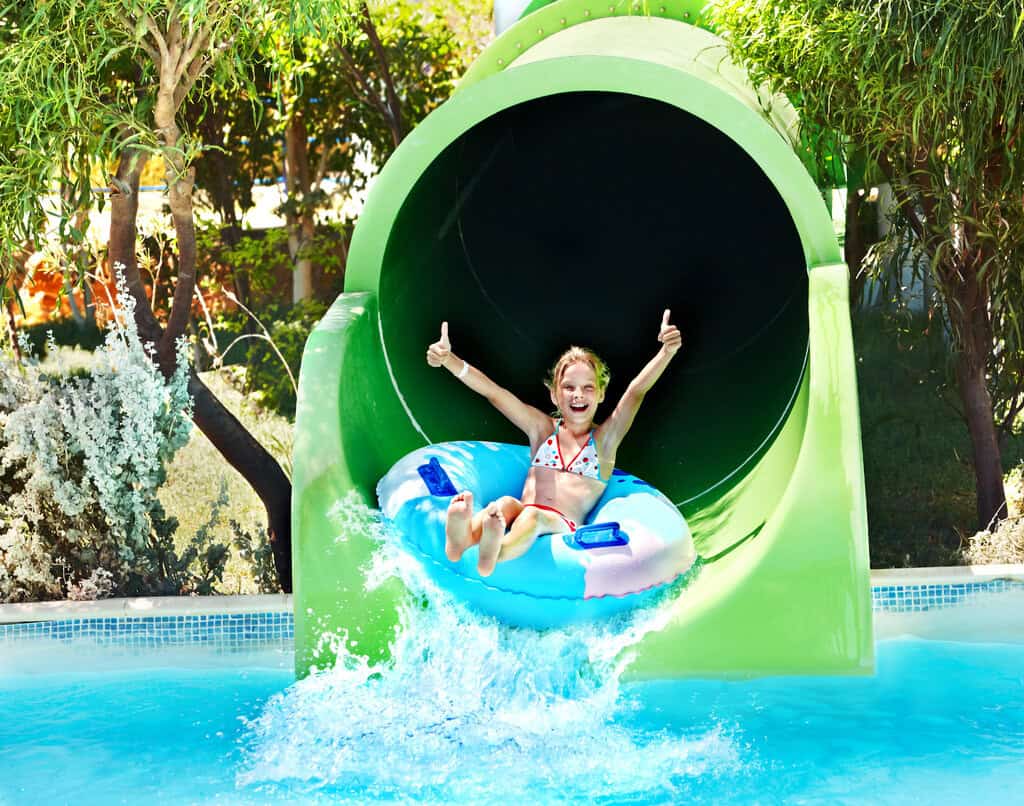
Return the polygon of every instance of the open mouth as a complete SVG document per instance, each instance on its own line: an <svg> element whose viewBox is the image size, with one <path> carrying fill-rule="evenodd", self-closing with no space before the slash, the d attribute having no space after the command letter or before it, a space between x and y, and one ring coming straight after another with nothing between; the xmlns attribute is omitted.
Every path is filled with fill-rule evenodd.
<svg viewBox="0 0 1024 806"><path fill-rule="evenodd" d="M577 412L584 412L589 408L588 404L570 404L570 410Z"/></svg>

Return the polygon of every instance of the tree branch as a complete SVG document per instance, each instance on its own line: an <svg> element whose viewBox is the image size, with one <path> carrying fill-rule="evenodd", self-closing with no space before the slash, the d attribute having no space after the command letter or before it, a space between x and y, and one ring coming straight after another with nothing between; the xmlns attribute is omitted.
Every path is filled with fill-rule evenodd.
<svg viewBox="0 0 1024 806"><path fill-rule="evenodd" d="M196 57L208 48L213 29L215 24L213 20L210 20L202 26L198 34L191 38L190 43L187 45L184 57L180 61L175 72L175 78L178 82L187 71L191 72L193 62L198 58Z"/></svg>
<svg viewBox="0 0 1024 806"><path fill-rule="evenodd" d="M891 146L886 146L878 155L878 163L889 182L891 188L900 208L907 220L909 225L924 246L926 242L926 232L923 224L918 215L914 201L905 190L901 183L901 177L897 175L891 153Z"/></svg>
<svg viewBox="0 0 1024 806"><path fill-rule="evenodd" d="M344 45L339 45L339 50L350 72L344 77L355 93L367 103L375 108L387 119L389 115L389 111L384 103L373 89L365 75L358 66L349 50Z"/></svg>
<svg viewBox="0 0 1024 806"><path fill-rule="evenodd" d="M324 142L311 185L318 187L326 175L328 161L331 156L339 150L340 144L336 143L328 145Z"/></svg>
<svg viewBox="0 0 1024 806"><path fill-rule="evenodd" d="M179 60L183 43L182 34L182 29L180 17L176 14L168 16L168 30L167 37L169 50L176 50Z"/></svg>
<svg viewBox="0 0 1024 806"><path fill-rule="evenodd" d="M365 0L361 5L362 17L361 26L368 37L384 81L389 119L391 123L392 135L396 148L404 137L404 129L402 120L401 103L396 91L388 59L373 21L367 4Z"/></svg>
<svg viewBox="0 0 1024 806"><path fill-rule="evenodd" d="M144 38L140 38L136 40L136 45L144 51L154 65L158 65L160 58L159 54L153 46L146 42ZM133 39L135 39L136 33L137 20L129 15L123 18L118 18L118 23L123 30Z"/></svg>
<svg viewBox="0 0 1024 806"><path fill-rule="evenodd" d="M160 56L160 60L170 60L170 55L168 49L167 43L156 22L151 15L147 14L144 18L145 25L150 34L156 42Z"/></svg>
<svg viewBox="0 0 1024 806"><path fill-rule="evenodd" d="M195 167L191 166L169 187L169 199L173 223L177 237L178 253L177 280L164 334L159 347L161 353L174 354L174 340L184 333L189 319L193 294L197 278L196 271L196 241L191 199L195 178Z"/></svg>

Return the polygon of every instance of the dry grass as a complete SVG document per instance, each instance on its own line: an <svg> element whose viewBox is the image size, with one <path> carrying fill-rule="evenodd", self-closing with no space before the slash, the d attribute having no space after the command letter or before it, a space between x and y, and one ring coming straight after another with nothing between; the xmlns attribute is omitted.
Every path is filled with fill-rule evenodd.
<svg viewBox="0 0 1024 806"><path fill-rule="evenodd" d="M168 478L158 495L168 514L178 518L179 525L175 538L176 545L181 548L209 521L222 487L226 490L228 504L210 530L216 541L230 545L233 536L228 521L234 519L250 532L263 532L266 528L265 510L259 498L238 472L229 465L200 431L195 429L187 445L178 452L168 470ZM286 472L290 472L292 425L284 418L265 412L251 403L218 372L208 372L200 376L218 398L242 423L281 463ZM234 551L228 565L220 591L227 594L258 592L248 566Z"/></svg>
<svg viewBox="0 0 1024 806"><path fill-rule="evenodd" d="M1017 467L1006 476L1005 483L1009 516L996 527L995 531L981 531L969 538L968 544L963 553L966 561L971 564L1015 564L1024 563L1024 465Z"/></svg>

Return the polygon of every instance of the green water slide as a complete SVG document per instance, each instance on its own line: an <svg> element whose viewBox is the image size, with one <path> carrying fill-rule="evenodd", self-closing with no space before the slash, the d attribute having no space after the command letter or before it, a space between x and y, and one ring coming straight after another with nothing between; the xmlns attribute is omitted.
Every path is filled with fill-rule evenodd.
<svg viewBox="0 0 1024 806"><path fill-rule="evenodd" d="M345 289L308 341L301 371L294 457L293 536L297 673L330 664L339 641L374 661L386 657L406 592L400 583L367 584L374 544L339 501L354 498L373 507L375 483L402 455L431 442L473 438L521 443L521 435L483 400L424 361L425 349L447 319L454 349L525 400L544 407L543 371L569 343L585 344L606 358L612 369L611 402L654 352L661 312L668 307L685 336L684 349L650 394L619 454L618 465L663 489L687 518L704 564L698 578L673 601L662 625L628 650L635 678L773 674L866 673L873 668L867 532L855 373L847 299L847 274L823 200L796 153L797 117L786 99L757 93L728 58L721 40L701 26L698 3L667 0L639 14L622 4L561 0L534 10L500 36L467 73L457 93L413 131L388 161L370 193L351 246Z"/></svg>

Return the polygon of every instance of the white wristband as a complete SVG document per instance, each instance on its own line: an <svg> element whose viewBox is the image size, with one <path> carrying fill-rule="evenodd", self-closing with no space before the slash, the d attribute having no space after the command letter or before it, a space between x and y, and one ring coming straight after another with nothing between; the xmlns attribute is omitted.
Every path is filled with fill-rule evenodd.
<svg viewBox="0 0 1024 806"><path fill-rule="evenodd" d="M459 373L455 376L461 381L466 375L468 373L469 367L468 363L463 359L463 365Z"/></svg>

